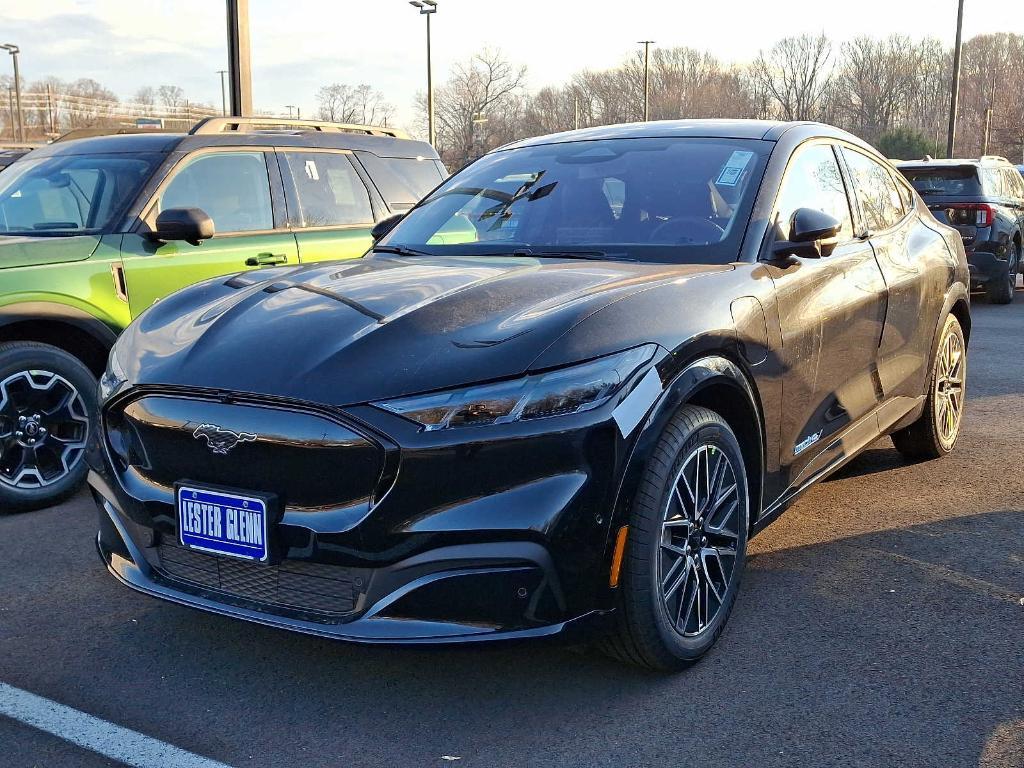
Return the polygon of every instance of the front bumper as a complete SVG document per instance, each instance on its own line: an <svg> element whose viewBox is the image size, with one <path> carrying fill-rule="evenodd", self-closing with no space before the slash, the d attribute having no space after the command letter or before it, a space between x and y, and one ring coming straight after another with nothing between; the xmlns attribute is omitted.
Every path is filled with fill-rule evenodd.
<svg viewBox="0 0 1024 768"><path fill-rule="evenodd" d="M603 624L612 610L614 593L608 586L610 515L631 444L615 427L610 408L539 425L486 428L486 439L468 441L465 435L423 434L398 417L362 411L360 424L379 416L385 452L398 451L398 459L384 458L381 484L364 504L338 509L286 508L278 525L283 557L274 565L247 564L209 555L195 555L203 562L183 564L177 539L172 490L115 464L105 438L91 446L89 483L99 508L98 549L110 572L125 585L147 594L209 612L319 636L364 643L453 643L551 636ZM311 594L284 590L283 582L326 585L320 570L330 569L333 582ZM274 491L274 481L270 480L259 490Z"/></svg>

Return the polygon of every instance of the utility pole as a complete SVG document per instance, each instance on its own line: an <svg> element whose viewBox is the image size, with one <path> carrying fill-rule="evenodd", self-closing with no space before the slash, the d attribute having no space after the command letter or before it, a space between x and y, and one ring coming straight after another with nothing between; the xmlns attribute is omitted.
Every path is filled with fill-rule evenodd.
<svg viewBox="0 0 1024 768"><path fill-rule="evenodd" d="M643 121L649 121L649 59L650 47L655 41L649 40L645 40L638 43L644 45L644 68L643 89L644 93L643 98Z"/></svg>
<svg viewBox="0 0 1024 768"><path fill-rule="evenodd" d="M226 82L225 77L227 74L227 70L219 70L217 71L220 76L220 80L222 96L222 115L224 116L228 115L227 108Z"/></svg>
<svg viewBox="0 0 1024 768"><path fill-rule="evenodd" d="M960 79L961 69L962 37L962 30L964 6L964 0L959 0L958 5L957 25L955 41L952 82L946 154L948 158L954 157Z"/></svg>
<svg viewBox="0 0 1024 768"><path fill-rule="evenodd" d="M52 98L51 85L47 83L46 88L47 110L49 121L49 130L51 134L56 134L56 128L55 121Z"/></svg>
<svg viewBox="0 0 1024 768"><path fill-rule="evenodd" d="M293 116L294 105L285 105L285 106L288 111L288 118L292 120Z"/></svg>
<svg viewBox="0 0 1024 768"><path fill-rule="evenodd" d="M991 122L993 111L992 107L987 107L985 114L985 119L983 141L982 155L987 155L988 153L989 142L990 136Z"/></svg>
<svg viewBox="0 0 1024 768"><path fill-rule="evenodd" d="M235 116L249 116L253 114L249 21L249 0L226 0L228 56L229 61L231 114Z"/></svg>
<svg viewBox="0 0 1024 768"><path fill-rule="evenodd" d="M436 138L434 110L434 95L432 79L431 42L431 16L436 13L438 3L434 0L410 0L410 5L417 8L420 14L426 16L427 54L427 101L428 123L428 142L434 146Z"/></svg>
<svg viewBox="0 0 1024 768"><path fill-rule="evenodd" d="M13 44L8 43L0 45L0 49L6 49L11 56L13 61L14 89L15 102L17 110L17 118L18 137L21 142L25 142L25 136L22 110L20 86L20 78L18 56L20 50L18 46ZM12 123L14 118L12 113Z"/></svg>

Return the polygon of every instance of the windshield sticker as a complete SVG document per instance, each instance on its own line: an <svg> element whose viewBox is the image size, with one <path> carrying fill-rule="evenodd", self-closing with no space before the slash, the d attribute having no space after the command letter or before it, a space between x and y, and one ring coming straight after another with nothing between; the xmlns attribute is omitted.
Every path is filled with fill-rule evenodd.
<svg viewBox="0 0 1024 768"><path fill-rule="evenodd" d="M741 177L743 172L755 154L750 151L735 150L731 155L723 167L716 182L717 185L726 186L736 186Z"/></svg>
<svg viewBox="0 0 1024 768"><path fill-rule="evenodd" d="M320 178L316 164L314 160L306 160L304 166L307 178L314 181L319 181Z"/></svg>

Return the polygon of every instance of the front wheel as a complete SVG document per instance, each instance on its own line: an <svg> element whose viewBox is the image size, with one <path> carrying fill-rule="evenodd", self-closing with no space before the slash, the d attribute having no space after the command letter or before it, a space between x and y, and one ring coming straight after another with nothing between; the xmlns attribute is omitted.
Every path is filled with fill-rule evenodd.
<svg viewBox="0 0 1024 768"><path fill-rule="evenodd" d="M620 659L653 669L676 670L693 663L708 651L720 636L736 598L744 566L749 520L749 498L744 461L738 440L725 420L715 412L701 407L683 406L666 427L647 466L631 515L621 578L617 627L604 639L603 648Z"/></svg>
<svg viewBox="0 0 1024 768"><path fill-rule="evenodd" d="M74 492L83 482L87 469L84 458L86 443L96 415L96 379L84 364L66 352L50 345L31 342L0 343L0 512L24 511L56 504Z"/></svg>
<svg viewBox="0 0 1024 768"><path fill-rule="evenodd" d="M967 364L966 346L962 328L956 317L950 314L945 322L935 357L924 411L917 421L891 435L895 447L906 457L913 460L922 460L940 458L952 450L958 438L965 405Z"/></svg>

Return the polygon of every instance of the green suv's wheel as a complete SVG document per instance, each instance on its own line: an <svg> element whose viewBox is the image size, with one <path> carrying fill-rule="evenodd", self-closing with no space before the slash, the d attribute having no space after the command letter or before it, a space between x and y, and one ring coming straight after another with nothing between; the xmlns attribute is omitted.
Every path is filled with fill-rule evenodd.
<svg viewBox="0 0 1024 768"><path fill-rule="evenodd" d="M620 586L621 593L616 630L605 639L604 649L621 659L654 669L673 670L689 665L706 653L721 634L735 601L744 565L749 517L749 498L743 458L736 436L721 416L705 408L685 406L676 414L663 433L646 470L631 516Z"/></svg>
<svg viewBox="0 0 1024 768"><path fill-rule="evenodd" d="M952 450L959 435L965 403L967 364L966 345L961 325L955 316L949 315L945 322L933 364L925 408L920 418L911 425L892 434L893 443L899 452L909 459L932 459L944 456Z"/></svg>
<svg viewBox="0 0 1024 768"><path fill-rule="evenodd" d="M1017 275L1021 269L1022 247L1014 243L1010 251L1008 259L1008 273L1006 279L993 281L987 288L986 297L989 302L995 304L1007 304L1013 301L1016 285Z"/></svg>
<svg viewBox="0 0 1024 768"><path fill-rule="evenodd" d="M75 491L81 484L87 470L84 459L86 444L96 411L96 380L88 368L68 353L48 345L30 342L0 343L0 512L13 512L39 508L57 503Z"/></svg>

